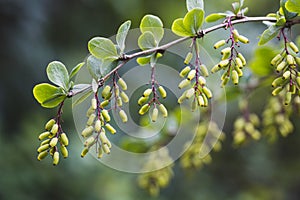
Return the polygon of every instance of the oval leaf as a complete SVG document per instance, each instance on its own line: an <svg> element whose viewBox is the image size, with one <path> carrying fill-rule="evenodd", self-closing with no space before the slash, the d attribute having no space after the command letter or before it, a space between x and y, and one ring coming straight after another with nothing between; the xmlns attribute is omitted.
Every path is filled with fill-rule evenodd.
<svg viewBox="0 0 300 200"><path fill-rule="evenodd" d="M209 23L214 22L218 20L226 17L226 14L224 13L213 13L209 15L205 18L205 21Z"/></svg>
<svg viewBox="0 0 300 200"><path fill-rule="evenodd" d="M140 29L142 33L144 33L148 31L152 33L155 39L157 44L160 42L163 37L164 33L163 24L159 17L152 15L145 15L142 19L140 25Z"/></svg>
<svg viewBox="0 0 300 200"><path fill-rule="evenodd" d="M46 70L48 78L51 82L63 88L67 91L68 91L69 77L68 71L63 63L56 61L52 61L54 62L49 63Z"/></svg>
<svg viewBox="0 0 300 200"><path fill-rule="evenodd" d="M193 36L194 36L193 32L191 32L188 30L186 28L183 23L183 18L178 18L180 19L177 19L173 22L172 27L172 31L177 35L182 37Z"/></svg>
<svg viewBox="0 0 300 200"><path fill-rule="evenodd" d="M184 16L183 23L186 29L187 30L195 35L196 35L201 26L202 26L204 17L204 11L200 9L196 8L191 10Z"/></svg>
<svg viewBox="0 0 300 200"><path fill-rule="evenodd" d="M278 35L280 30L282 27L274 25L271 26L263 32L258 43L258 45L262 45L266 43Z"/></svg>
<svg viewBox="0 0 300 200"><path fill-rule="evenodd" d="M87 59L87 68L91 76L96 80L100 79L101 77L100 66L101 68L102 62L102 61L91 55Z"/></svg>
<svg viewBox="0 0 300 200"><path fill-rule="evenodd" d="M41 105L42 106L46 108L53 108L59 105L66 97L67 96L63 93L62 92L60 88L50 84L46 83L42 83L37 85L33 88L33 94L35 98Z"/></svg>
<svg viewBox="0 0 300 200"><path fill-rule="evenodd" d="M153 48L157 46L157 44L155 40L154 35L153 36L152 32L146 31L148 32L145 32L139 37L138 42L138 46L143 50L145 50Z"/></svg>
<svg viewBox="0 0 300 200"><path fill-rule="evenodd" d="M187 10L189 11L195 8L202 9L202 10L204 9L204 5L203 0L186 0L186 2Z"/></svg>
<svg viewBox="0 0 300 200"><path fill-rule="evenodd" d="M88 44L88 48L91 54L97 58L102 59L118 59L118 55L117 50L113 42L110 40L106 38L102 37L96 37L92 39L91 39Z"/></svg>
<svg viewBox="0 0 300 200"><path fill-rule="evenodd" d="M116 41L121 51L121 53L123 53L125 49L125 41L129 30L131 26L131 21L129 20L125 22L119 27L116 37Z"/></svg>
<svg viewBox="0 0 300 200"><path fill-rule="evenodd" d="M285 6L288 11L298 13L299 16L300 10L300 0L288 0L285 5Z"/></svg>
<svg viewBox="0 0 300 200"><path fill-rule="evenodd" d="M137 63L142 66L143 66L150 63L151 55L150 56L142 57L137 58Z"/></svg>
<svg viewBox="0 0 300 200"><path fill-rule="evenodd" d="M117 60L105 59L107 60L103 60L102 63L102 64L100 68L100 72L102 76L104 76L110 72L111 70L117 66L118 62Z"/></svg>
<svg viewBox="0 0 300 200"><path fill-rule="evenodd" d="M72 78L78 73L82 66L84 66L85 63L83 62L81 63L80 63L73 68L70 74L70 80Z"/></svg>

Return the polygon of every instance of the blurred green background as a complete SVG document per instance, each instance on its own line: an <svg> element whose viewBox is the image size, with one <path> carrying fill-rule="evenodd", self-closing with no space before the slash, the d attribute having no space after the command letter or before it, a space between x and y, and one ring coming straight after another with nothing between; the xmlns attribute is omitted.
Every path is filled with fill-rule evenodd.
<svg viewBox="0 0 300 200"><path fill-rule="evenodd" d="M165 0L71 0L0 0L0 41L1 46L0 57L1 62L0 85L0 199L6 200L61 199L67 200L82 199L94 200L99 199L127 200L138 199L152 199L147 193L139 189L136 184L136 175L119 172L104 166L94 160L91 156L87 156L84 160L80 158L81 144L74 127L71 111L65 110L65 130L70 133L70 156L67 160L61 161L57 167L53 167L49 160L38 162L36 158L36 149L39 144L37 137L41 131L45 122L54 115L55 110L42 109L33 98L31 91L34 85L46 80L45 68L50 61L59 60L63 62L70 68L85 58L88 52L86 47L89 39L96 35L107 36L114 35L118 26L124 21L130 18L133 22L133 28L138 27L139 22L143 15L150 13L161 17L166 27L170 27L175 18L183 16L185 12L185 1ZM179 167L175 167L176 175L169 187L163 190L157 199L189 199L193 200L210 199L239 199L243 200L266 199L278 200L285 199L293 200L300 199L300 138L297 134L298 126L295 132L285 139L281 138L277 143L269 144L263 140L235 150L231 144L231 133L232 121L237 115L236 106L232 104L229 108L229 112L225 127L225 131L228 135L222 152L213 154L213 163L201 170L193 174L185 173ZM279 1L269 0L246 0L246 4L250 10L249 15L257 16L276 11ZM222 11L230 8L230 0L205 0L206 14L216 11ZM256 44L258 34L262 32L264 26L255 24L239 25L241 33L254 33L250 37L252 46ZM215 42L214 37L220 37L220 32L208 36L208 41ZM253 47L247 49L248 56L253 55Z"/></svg>

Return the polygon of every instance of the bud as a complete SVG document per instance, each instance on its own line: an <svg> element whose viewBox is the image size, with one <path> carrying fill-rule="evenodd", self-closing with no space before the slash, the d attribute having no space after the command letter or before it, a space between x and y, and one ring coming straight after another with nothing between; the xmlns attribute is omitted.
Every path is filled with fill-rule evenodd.
<svg viewBox="0 0 300 200"><path fill-rule="evenodd" d="M238 58L240 58L241 62L242 60L242 65L245 66L246 64L246 60L242 54L240 53L237 54Z"/></svg>
<svg viewBox="0 0 300 200"><path fill-rule="evenodd" d="M101 109L102 108L106 107L109 103L111 101L107 100L102 101L100 104Z"/></svg>
<svg viewBox="0 0 300 200"><path fill-rule="evenodd" d="M282 58L281 54L277 54L271 61L271 65L274 66L276 65L278 61L282 59Z"/></svg>
<svg viewBox="0 0 300 200"><path fill-rule="evenodd" d="M56 166L58 164L59 160L59 153L60 152L56 151L53 156L53 165Z"/></svg>
<svg viewBox="0 0 300 200"><path fill-rule="evenodd" d="M89 126L91 126L93 123L96 117L97 116L93 113L94 114L91 114L86 124Z"/></svg>
<svg viewBox="0 0 300 200"><path fill-rule="evenodd" d="M207 67L203 64L202 64L199 66L201 74L205 77L208 77L209 75Z"/></svg>
<svg viewBox="0 0 300 200"><path fill-rule="evenodd" d="M108 110L104 109L101 111L102 115L103 116L105 121L108 122L111 120Z"/></svg>
<svg viewBox="0 0 300 200"><path fill-rule="evenodd" d="M52 127L51 131L50 131L53 135L57 133L58 131L58 124L54 124Z"/></svg>
<svg viewBox="0 0 300 200"><path fill-rule="evenodd" d="M195 89L193 88L189 88L191 89L187 90L186 95L185 95L187 99L190 99L195 93Z"/></svg>
<svg viewBox="0 0 300 200"><path fill-rule="evenodd" d="M188 73L187 80L189 80L189 81L193 79L194 79L194 78L196 74L196 70L192 69L194 70L192 70Z"/></svg>
<svg viewBox="0 0 300 200"><path fill-rule="evenodd" d="M215 73L219 71L220 69L221 71L221 67L218 66L220 65L215 65L211 70L211 73Z"/></svg>
<svg viewBox="0 0 300 200"><path fill-rule="evenodd" d="M151 118L152 122L156 122L158 115L158 109L155 107L152 112Z"/></svg>
<svg viewBox="0 0 300 200"><path fill-rule="evenodd" d="M190 72L191 68L188 66L186 66L186 67L182 69L179 75L181 76L179 77L184 77L185 76Z"/></svg>
<svg viewBox="0 0 300 200"><path fill-rule="evenodd" d="M127 85L125 81L121 78L119 78L118 83L118 84L122 89L123 90L127 90Z"/></svg>
<svg viewBox="0 0 300 200"><path fill-rule="evenodd" d="M120 94L120 96L122 99L124 103L128 103L129 101L129 99L127 95L123 90Z"/></svg>
<svg viewBox="0 0 300 200"><path fill-rule="evenodd" d="M119 97L117 97L117 106L120 107L123 105L122 99Z"/></svg>
<svg viewBox="0 0 300 200"><path fill-rule="evenodd" d="M218 64L218 65L220 68L224 68L227 67L228 63L229 65L229 59L227 59L220 61Z"/></svg>
<svg viewBox="0 0 300 200"><path fill-rule="evenodd" d="M159 86L158 89L159 92L162 98L166 98L167 94L167 93L163 86Z"/></svg>
<svg viewBox="0 0 300 200"><path fill-rule="evenodd" d="M189 51L185 58L184 62L185 64L189 64L193 57L193 54L190 52Z"/></svg>
<svg viewBox="0 0 300 200"><path fill-rule="evenodd" d="M139 98L138 101L138 105L140 105L140 106L144 104L149 98L150 97L143 97L143 96Z"/></svg>
<svg viewBox="0 0 300 200"><path fill-rule="evenodd" d="M94 130L93 126L89 126L87 127L83 130L81 134L83 137L87 137L91 136Z"/></svg>
<svg viewBox="0 0 300 200"><path fill-rule="evenodd" d="M291 49L297 54L299 51L299 50L295 43L294 42L290 42L288 43Z"/></svg>
<svg viewBox="0 0 300 200"><path fill-rule="evenodd" d="M86 147L82 150L81 155L82 158L85 157L89 150L90 149Z"/></svg>
<svg viewBox="0 0 300 200"><path fill-rule="evenodd" d="M149 97L152 92L152 90L153 89L150 88L146 89L143 93L143 97Z"/></svg>
<svg viewBox="0 0 300 200"><path fill-rule="evenodd" d="M95 130L97 133L101 131L101 122L98 118L98 120L96 120L95 125Z"/></svg>
<svg viewBox="0 0 300 200"><path fill-rule="evenodd" d="M117 131L113 128L115 127L113 127L108 123L106 123L105 126L109 132L111 132L113 134L117 133L115 132Z"/></svg>
<svg viewBox="0 0 300 200"><path fill-rule="evenodd" d="M91 106L93 110L96 110L97 108L97 102L96 98L92 98L91 102Z"/></svg>
<svg viewBox="0 0 300 200"><path fill-rule="evenodd" d="M140 109L139 112L140 115L144 115L147 111L148 113L149 108L150 110L150 105L148 104L143 105Z"/></svg>
<svg viewBox="0 0 300 200"><path fill-rule="evenodd" d="M41 146L37 149L38 154L39 153L46 150L50 148L50 145L49 144L45 144Z"/></svg>
<svg viewBox="0 0 300 200"><path fill-rule="evenodd" d="M288 54L287 57L287 63L290 65L294 65L295 63L294 57L290 54Z"/></svg>
<svg viewBox="0 0 300 200"><path fill-rule="evenodd" d="M203 76L199 76L198 81L201 86L205 86L206 84L206 80Z"/></svg>
<svg viewBox="0 0 300 200"><path fill-rule="evenodd" d="M166 108L163 104L160 104L159 107L158 106L160 112L162 113L163 117L165 117L165 119L168 115L168 112Z"/></svg>
<svg viewBox="0 0 300 200"><path fill-rule="evenodd" d="M289 105L291 101L292 93L291 92L287 92L285 96L285 105Z"/></svg>
<svg viewBox="0 0 300 200"><path fill-rule="evenodd" d="M272 95L275 96L279 94L283 89L283 87L279 87L275 88L272 92Z"/></svg>
<svg viewBox="0 0 300 200"><path fill-rule="evenodd" d="M223 46L224 44L225 46L226 41L225 40L221 40L217 42L214 44L214 49L217 49Z"/></svg>
<svg viewBox="0 0 300 200"><path fill-rule="evenodd" d="M287 71L285 71L282 76L283 79L288 79L290 77L291 73L289 70Z"/></svg>
<svg viewBox="0 0 300 200"><path fill-rule="evenodd" d="M45 126L45 130L46 130L50 131L52 127L56 122L54 119L50 119L46 124Z"/></svg>
<svg viewBox="0 0 300 200"><path fill-rule="evenodd" d="M50 135L50 133L51 132L47 131L42 133L39 135L39 140L43 140L44 139Z"/></svg>
<svg viewBox="0 0 300 200"><path fill-rule="evenodd" d="M45 158L48 154L48 151L44 151L40 153L39 153L37 157L38 160L40 161Z"/></svg>
<svg viewBox="0 0 300 200"><path fill-rule="evenodd" d="M179 84L178 87L180 89L181 89L188 86L190 83L191 82L187 79L182 80Z"/></svg>
<svg viewBox="0 0 300 200"><path fill-rule="evenodd" d="M108 97L110 95L111 91L111 87L108 85L106 85L103 89L101 94L103 99L107 99L105 98Z"/></svg>
<svg viewBox="0 0 300 200"><path fill-rule="evenodd" d="M249 39L247 37L240 35L239 34L238 39L239 41L246 44L249 43Z"/></svg>
<svg viewBox="0 0 300 200"><path fill-rule="evenodd" d="M243 69L243 64L240 58L236 57L235 60L237 67L241 69L242 67Z"/></svg>
<svg viewBox="0 0 300 200"><path fill-rule="evenodd" d="M97 156L99 159L103 157L103 151L101 147L98 147L98 152Z"/></svg>
<svg viewBox="0 0 300 200"><path fill-rule="evenodd" d="M123 123L126 123L128 120L127 116L124 110L120 110L119 115Z"/></svg>
<svg viewBox="0 0 300 200"><path fill-rule="evenodd" d="M68 151L66 147L67 146L61 145L60 150L61 148L61 152L64 158L67 158L68 156Z"/></svg>
<svg viewBox="0 0 300 200"><path fill-rule="evenodd" d="M238 74L236 70L232 70L232 74L231 75L233 83L236 85L239 83L239 78Z"/></svg>
<svg viewBox="0 0 300 200"><path fill-rule="evenodd" d="M228 56L231 52L231 48L229 47L227 47L221 50L221 54L224 55L228 54Z"/></svg>
<svg viewBox="0 0 300 200"><path fill-rule="evenodd" d="M212 93L209 88L208 89L205 85L202 89L203 89L203 91L207 98L210 98L208 99L212 98Z"/></svg>
<svg viewBox="0 0 300 200"><path fill-rule="evenodd" d="M278 73L282 71L286 66L286 62L284 61L283 61L277 66L276 70Z"/></svg>

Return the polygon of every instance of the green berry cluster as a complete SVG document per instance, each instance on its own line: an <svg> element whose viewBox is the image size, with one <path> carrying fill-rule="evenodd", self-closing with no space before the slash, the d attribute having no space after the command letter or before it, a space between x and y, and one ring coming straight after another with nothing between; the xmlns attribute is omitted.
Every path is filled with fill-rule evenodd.
<svg viewBox="0 0 300 200"><path fill-rule="evenodd" d="M59 162L59 151L58 144L60 147L60 151L64 158L68 158L68 151L66 147L68 146L69 142L67 135L62 130L60 126L59 122L54 119L50 119L45 125L45 132L41 133L39 136L39 140L41 140L41 143L37 150L38 154L37 158L39 161L43 159L49 154L52 156L53 160L53 165L57 165Z"/></svg>
<svg viewBox="0 0 300 200"><path fill-rule="evenodd" d="M273 97L271 98L270 98L263 113L263 133L272 141L276 140L279 134L285 137L289 134L293 132L294 128L293 124L290 120L289 118L292 110L292 106L283 106L283 98L277 97ZM300 97L296 97L295 100L299 102L300 101ZM283 95L278 95L281 96Z"/></svg>
<svg viewBox="0 0 300 200"><path fill-rule="evenodd" d="M198 125L197 130L196 136L192 142L187 142L185 145L187 149L183 155L180 159L180 163L183 168L188 169L196 169L200 168L205 164L209 164L212 160L211 154L207 154L204 158L200 158L201 153L200 150L203 149L208 148L212 146L213 151L220 151L222 147L222 143L221 143L225 138L225 134L219 129L217 124L215 122L211 121L210 123L206 122L203 122ZM206 138L207 135L209 135L209 138Z"/></svg>
<svg viewBox="0 0 300 200"><path fill-rule="evenodd" d="M152 122L154 122L157 120L159 113L160 112L165 119L168 115L168 112L165 106L159 101L159 97L163 98L163 99L167 97L167 93L163 86L156 84L149 88L145 89L142 96L138 99L138 105L142 107L139 110L139 114L142 115L146 114L150 109L152 104L153 106L151 117ZM158 94L157 92L158 90Z"/></svg>
<svg viewBox="0 0 300 200"><path fill-rule="evenodd" d="M236 46L239 47L239 42L246 44L249 43L249 39L244 36L239 34L237 30L230 26L231 34L230 33L230 38L226 40L221 40L217 42L214 44L214 48L217 49L223 46L231 41L231 45L222 49L221 52L222 57L220 62L214 66L211 70L212 73L215 73L221 70L223 70L224 71L221 77L221 87L225 87L231 78L232 81L236 86L239 82L239 78L243 76L243 72L242 70L246 64L246 60L242 54L237 51Z"/></svg>
<svg viewBox="0 0 300 200"><path fill-rule="evenodd" d="M172 163L172 159L169 155L168 149L167 148L163 148L156 152L152 152L152 154L147 161L144 166L145 170L149 171L151 172L144 173L139 175L138 178L138 185L142 188L147 190L151 196L157 196L159 193L161 188L164 188L169 185L170 181L174 174L173 169L172 171L173 164L170 165L155 171L152 171L152 169L156 169L163 165L161 164L164 163Z"/></svg>
<svg viewBox="0 0 300 200"><path fill-rule="evenodd" d="M300 74L299 70L300 62L300 58L295 55L299 52L299 51L298 47L292 42L286 42L285 49L280 53L275 56L271 61L271 65L275 67L277 72L281 75L275 79L272 83L272 87L274 87L274 91L273 89L272 94L274 97L280 93L284 93L285 98L284 103L285 105L289 105L292 99L293 95L298 96L300 96Z"/></svg>

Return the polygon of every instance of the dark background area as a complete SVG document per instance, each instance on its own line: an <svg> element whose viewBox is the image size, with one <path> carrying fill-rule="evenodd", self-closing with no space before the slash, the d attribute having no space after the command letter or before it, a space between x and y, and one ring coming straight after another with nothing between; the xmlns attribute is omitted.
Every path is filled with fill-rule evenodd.
<svg viewBox="0 0 300 200"><path fill-rule="evenodd" d="M70 158L61 162L57 167L53 167L49 161L37 162L36 157L36 147L40 144L37 138L46 120L54 116L55 110L42 109L33 98L32 89L34 85L47 80L45 70L48 63L53 60L61 60L70 69L87 56L87 43L94 35L108 36L114 35L119 25L127 19L131 19L133 23L133 28L138 27L140 19L146 14L150 13L160 16L166 27L170 27L174 19L182 16L185 12L185 2L170 0L159 1L133 0L25 0L0 0L0 42L1 46L0 57L1 66L0 81L0 199L10 200L55 199L112 199L116 200L137 199L151 199L146 193L138 188L136 184L136 175L119 172L101 165L90 156L84 159L80 159L81 144L74 127L70 104L69 111L65 110L65 129L71 134ZM298 117L294 121L298 126L293 134L286 138L280 138L275 144L270 144L263 140L238 149L232 148L230 131L232 121L237 116L236 106L231 106L224 130L229 133L222 152L213 154L212 164L193 174L185 173L180 168L175 167L176 175L167 189L162 190L161 195L158 199L236 199L247 200L268 199L277 200L286 199L295 200L300 198L300 164L299 149L300 143ZM246 5L250 8L249 16L257 16L276 11L279 1L268 0L264 1L256 0L246 0ZM207 14L230 9L230 1L211 0L205 1L205 5ZM241 25L241 32L250 30L255 35L249 36L254 42L263 30L264 26L255 24ZM249 47L249 55L254 54ZM215 41L211 37L208 41ZM255 47L255 42L251 45Z"/></svg>

